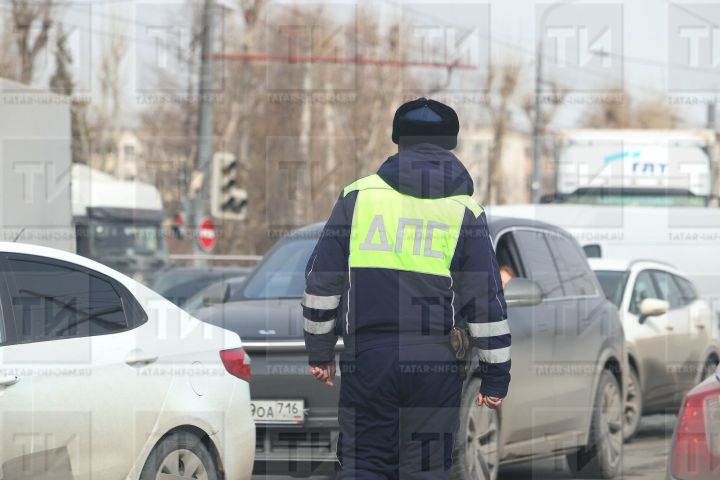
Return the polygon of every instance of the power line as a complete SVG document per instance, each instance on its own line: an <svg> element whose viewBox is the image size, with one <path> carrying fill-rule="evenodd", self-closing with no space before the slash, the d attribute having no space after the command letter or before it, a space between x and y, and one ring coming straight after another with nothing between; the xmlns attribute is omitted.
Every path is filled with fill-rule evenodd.
<svg viewBox="0 0 720 480"><path fill-rule="evenodd" d="M533 49L487 33L479 32L479 36L484 38L493 43L498 44L517 51L530 57L530 62L534 64L537 57L537 52ZM460 30L465 30L470 27L464 26L447 22L434 16L411 7L399 3L395 0L377 0L383 3L390 4L426 18L444 26ZM607 78L607 74L600 72L586 69L578 65L568 64L567 68L575 70L579 72L600 78ZM551 60L555 59L549 55L541 52L542 59ZM567 90L573 90L569 87L565 86L563 88ZM644 84L642 87L638 84L638 88L645 88ZM562 85L555 81L556 84Z"/></svg>
<svg viewBox="0 0 720 480"><path fill-rule="evenodd" d="M383 58L371 58L359 55L347 57L335 56L303 55L284 55L253 53L221 53L213 55L214 58L219 59L245 61L303 63L336 64L374 65L385 66L405 67L409 66L418 67L444 68L475 69L479 67L474 65L462 64L458 62L448 63L444 62L422 61L399 60Z"/></svg>
<svg viewBox="0 0 720 480"><path fill-rule="evenodd" d="M608 52L603 52L601 54L614 58L631 63L650 65L665 68L681 68L698 70L688 65L664 63L659 61L637 57L632 57L621 54L612 54ZM409 6L398 3L397 0L377 0L377 1L403 9L433 21L444 26L459 29L468 29L469 27L448 22L437 17L421 11ZM532 58L530 61L534 63L537 52L533 49L493 35L480 32L480 36L492 42L517 51ZM569 68L581 73L601 78L607 78L607 74L598 71L586 69L581 66L572 64L568 64L563 68ZM633 82L629 82L623 77L623 84L629 84L640 90L647 90L647 85ZM545 53L541 53L542 59L553 61L554 57ZM665 0L670 4L675 5L669 0ZM695 12L687 12L692 14Z"/></svg>

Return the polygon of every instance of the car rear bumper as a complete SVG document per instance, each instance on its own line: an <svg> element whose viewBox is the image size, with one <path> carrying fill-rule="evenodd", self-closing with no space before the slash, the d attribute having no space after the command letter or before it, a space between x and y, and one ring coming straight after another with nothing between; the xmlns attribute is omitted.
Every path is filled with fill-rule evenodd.
<svg viewBox="0 0 720 480"><path fill-rule="evenodd" d="M256 463L284 463L291 467L295 464L308 462L331 463L337 462L336 453L339 432L337 428L309 426L305 427L287 427L267 425L258 425L256 429L255 458Z"/></svg>
<svg viewBox="0 0 720 480"><path fill-rule="evenodd" d="M252 474L255 450L255 438L256 434L254 422L251 417L249 387L246 382L241 382L235 389L226 411L223 429L215 434L213 436L219 451L225 474L225 480L249 480Z"/></svg>

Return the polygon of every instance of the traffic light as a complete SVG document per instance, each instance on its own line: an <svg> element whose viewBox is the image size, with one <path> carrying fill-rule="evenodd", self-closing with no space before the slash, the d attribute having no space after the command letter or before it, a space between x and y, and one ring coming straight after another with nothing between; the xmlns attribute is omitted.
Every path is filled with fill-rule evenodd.
<svg viewBox="0 0 720 480"><path fill-rule="evenodd" d="M211 191L211 204L210 208L212 215L216 218L220 218L236 220L240 221L246 219L247 199L247 191L239 187L237 183L237 176L239 164L234 154L226 152L216 152L213 156L212 160Z"/></svg>

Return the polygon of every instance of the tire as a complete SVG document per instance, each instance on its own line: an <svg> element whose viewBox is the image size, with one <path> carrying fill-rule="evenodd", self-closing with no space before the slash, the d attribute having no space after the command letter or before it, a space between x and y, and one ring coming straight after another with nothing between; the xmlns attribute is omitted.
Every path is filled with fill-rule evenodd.
<svg viewBox="0 0 720 480"><path fill-rule="evenodd" d="M623 436L625 442L629 442L636 434L641 424L643 409L643 401L641 385L639 381L639 377L635 368L629 367L629 377L628 390L626 395L624 421L623 428Z"/></svg>
<svg viewBox="0 0 720 480"><path fill-rule="evenodd" d="M623 415L621 389L613 374L605 369L601 374L591 415L591 422L589 438L589 443L574 453L567 455L567 463L573 475L582 478L613 478L618 474L622 460L623 430L622 425Z"/></svg>
<svg viewBox="0 0 720 480"><path fill-rule="evenodd" d="M451 473L452 480L497 480L500 455L500 418L497 410L477 406L476 399L479 391L480 379L471 379L465 387L463 393L460 411L460 420L453 455L453 465Z"/></svg>
<svg viewBox="0 0 720 480"><path fill-rule="evenodd" d="M163 438L152 450L144 466L140 476L140 480L157 480L159 474L164 473L177 476L177 478L199 480L219 480L217 468L209 451L197 435L191 432L181 431L170 434Z"/></svg>
<svg viewBox="0 0 720 480"><path fill-rule="evenodd" d="M702 381L714 374L719 364L718 360L713 356L707 358L705 362L701 374L701 378L698 380Z"/></svg>

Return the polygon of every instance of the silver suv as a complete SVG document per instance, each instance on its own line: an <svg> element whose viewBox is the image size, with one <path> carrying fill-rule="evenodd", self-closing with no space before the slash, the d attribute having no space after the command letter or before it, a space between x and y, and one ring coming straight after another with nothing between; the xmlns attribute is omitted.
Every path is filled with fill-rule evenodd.
<svg viewBox="0 0 720 480"><path fill-rule="evenodd" d="M629 261L606 259L591 259L590 264L598 277L607 297L617 306L625 332L629 364L629 377L625 410L625 439L630 439L638 430L642 414L677 412L684 396L692 387L714 372L718 364L717 340L713 336L712 314L708 303L700 298L693 283L674 268L664 263L648 260Z"/></svg>
<svg viewBox="0 0 720 480"><path fill-rule="evenodd" d="M499 465L549 455L566 455L572 471L587 477L612 477L618 472L622 451L624 339L616 308L606 299L577 242L564 230L545 223L521 219L490 217L489 226L506 283L505 292L513 338L511 382L508 396L499 412L476 406L474 401L479 385L479 379L467 379L462 406L460 430L456 444L453 476L457 479L496 479ZM304 290L304 268L323 226L318 223L294 232L275 245L229 303L197 311L195 315L206 321L239 332L254 362L251 386L257 430L256 472L279 472L304 475L321 464L333 465L336 459L338 385L332 388L317 383L307 372L307 357L304 350L302 313L299 302Z"/></svg>

